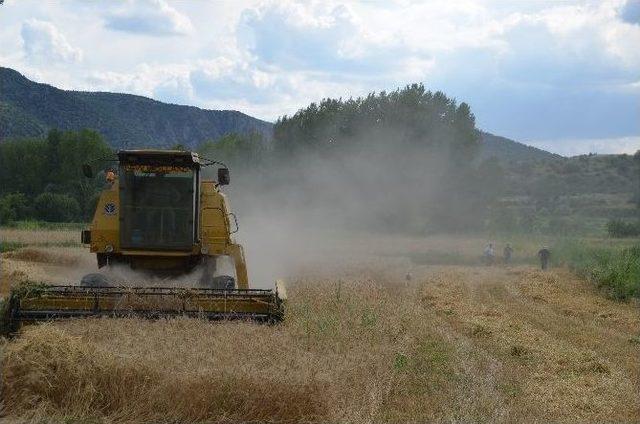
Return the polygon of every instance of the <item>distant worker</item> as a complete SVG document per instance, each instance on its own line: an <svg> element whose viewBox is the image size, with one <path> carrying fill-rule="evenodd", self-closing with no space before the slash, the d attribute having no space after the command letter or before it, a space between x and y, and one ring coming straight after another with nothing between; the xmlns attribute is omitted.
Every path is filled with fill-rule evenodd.
<svg viewBox="0 0 640 424"><path fill-rule="evenodd" d="M486 266L487 265L491 265L494 263L495 255L495 251L492 243L489 243L485 248L483 254L483 258Z"/></svg>
<svg viewBox="0 0 640 424"><path fill-rule="evenodd" d="M512 257L513 252L513 248L511 247L510 243L507 243L503 250L503 255L504 263L506 264L510 264Z"/></svg>
<svg viewBox="0 0 640 424"><path fill-rule="evenodd" d="M550 257L550 253L549 249L545 246L544 246L539 250L538 254L540 261L542 270L546 270L548 267L548 262Z"/></svg>

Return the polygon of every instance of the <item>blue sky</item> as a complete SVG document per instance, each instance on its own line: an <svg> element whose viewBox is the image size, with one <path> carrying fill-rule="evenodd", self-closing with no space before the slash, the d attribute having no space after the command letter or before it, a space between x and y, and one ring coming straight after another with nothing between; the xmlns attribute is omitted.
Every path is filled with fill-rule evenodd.
<svg viewBox="0 0 640 424"><path fill-rule="evenodd" d="M167 1L163 0L86 2L74 0L55 2L6 0L0 8L0 65L14 68L33 79L69 89L113 91L140 94L164 101L216 109L235 109L271 121L321 98L359 96L372 91L391 90L413 82L423 82L429 89L440 90L472 106L479 128L563 154L629 152L640 149L640 0L566 1L412 1L408 0L353 2L328 1L308 2L268 1Z"/></svg>

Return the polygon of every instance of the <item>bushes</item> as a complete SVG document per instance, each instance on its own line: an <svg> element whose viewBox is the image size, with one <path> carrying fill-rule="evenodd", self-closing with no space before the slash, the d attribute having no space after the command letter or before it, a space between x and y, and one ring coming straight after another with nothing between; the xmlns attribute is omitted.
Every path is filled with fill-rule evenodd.
<svg viewBox="0 0 640 424"><path fill-rule="evenodd" d="M630 222L618 219L614 219L609 221L606 224L608 235L615 238L632 237L640 236L640 221L636 222Z"/></svg>
<svg viewBox="0 0 640 424"><path fill-rule="evenodd" d="M54 222L70 222L76 220L80 217L80 207L77 201L69 195L64 194L48 193L49 192L38 195L34 200L34 207L37 218L47 221Z"/></svg>
<svg viewBox="0 0 640 424"><path fill-rule="evenodd" d="M25 246L25 244L19 242L9 241L0 240L0 253L8 252L19 249Z"/></svg>
<svg viewBox="0 0 640 424"><path fill-rule="evenodd" d="M77 200L69 195L47 192L45 192L31 199L22 193L13 193L0 197L0 225L7 226L14 226L18 223L38 223L38 220L52 222L78 222L84 219L81 209Z"/></svg>
<svg viewBox="0 0 640 424"><path fill-rule="evenodd" d="M606 287L610 289L613 296L620 299L625 299L633 296L640 297L640 244L633 247L624 249L618 252L603 252L595 258L597 266L589 270L591 278L601 287Z"/></svg>
<svg viewBox="0 0 640 424"><path fill-rule="evenodd" d="M60 221L64 222L88 219L93 212L91 206L102 185L98 178L86 179L81 172L81 164L95 159L107 157L111 154L110 148L95 131L86 130L61 132L52 129L45 138L5 140L0 144L0 224L5 225L13 221L39 219L49 221Z"/></svg>
<svg viewBox="0 0 640 424"><path fill-rule="evenodd" d="M10 225L17 221L32 221L34 218L39 220L53 222L76 222L82 219L81 209L77 200L66 194L62 194L46 192L37 196L32 200L22 193L13 193L0 197L0 225Z"/></svg>
<svg viewBox="0 0 640 424"><path fill-rule="evenodd" d="M606 289L613 298L620 299L626 299L632 297L640 297L640 244L628 248L600 247L586 246L582 243L564 243L554 248L555 258L560 264L568 265L580 275L595 283L598 287Z"/></svg>
<svg viewBox="0 0 640 424"><path fill-rule="evenodd" d="M29 205L29 199L22 193L12 193L0 198L0 224L3 224L20 219L29 219L32 215L32 209Z"/></svg>

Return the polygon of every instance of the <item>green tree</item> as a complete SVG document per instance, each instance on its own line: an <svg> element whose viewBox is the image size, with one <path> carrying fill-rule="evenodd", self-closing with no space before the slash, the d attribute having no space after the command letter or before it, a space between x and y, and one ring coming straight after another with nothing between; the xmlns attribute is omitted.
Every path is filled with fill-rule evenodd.
<svg viewBox="0 0 640 424"><path fill-rule="evenodd" d="M347 208L354 203L362 204L365 210L354 219L356 226L366 222L379 227L412 232L416 228L459 231L483 227L487 208L502 188L500 166L488 170L484 163L479 169L474 167L480 136L475 126L475 118L468 104L460 103L440 92L430 92L421 84L413 84L391 92L371 93L364 97L344 99L324 99L296 112L293 116L284 116L278 119L274 127L274 154L287 169L288 183L298 185L292 192L312 193L305 184L313 186L314 191L324 189L309 175L322 175L327 182L339 181L338 187L328 188L324 195L332 202L342 201ZM320 163L324 171L316 172L309 167L310 163ZM323 196L310 196L309 201L319 201ZM403 205L400 209L388 205Z"/></svg>
<svg viewBox="0 0 640 424"><path fill-rule="evenodd" d="M511 233L517 231L518 227L518 223L516 211L505 205L496 205L490 209L486 227L490 230L499 233Z"/></svg>
<svg viewBox="0 0 640 424"><path fill-rule="evenodd" d="M640 222L632 222L626 221L619 219L612 219L607 222L606 227L608 233L610 237L618 238L629 237L636 237L640 235Z"/></svg>
<svg viewBox="0 0 640 424"><path fill-rule="evenodd" d="M242 168L251 167L258 165L264 160L267 153L267 147L262 135L256 133L248 135L230 134L226 135L215 141L212 140L206 141L198 147L198 152L205 157L223 162L229 166Z"/></svg>
<svg viewBox="0 0 640 424"><path fill-rule="evenodd" d="M36 198L45 191L73 197L76 205L81 205L81 214L73 213L74 219L87 218L91 213L88 209L92 199L102 184L96 179L87 179L82 175L81 168L83 163L113 155L111 150L96 131L87 130L75 131L66 131L50 130L46 138L35 138L6 140L0 144L0 196L15 193L22 193L20 199L31 206ZM17 208L15 201L18 198L8 198L14 203L8 203L7 199L3 202L2 213L3 219L25 219L30 217L30 213L25 213L23 209ZM41 207L39 214L45 214Z"/></svg>
<svg viewBox="0 0 640 424"><path fill-rule="evenodd" d="M3 141L0 145L0 194L5 194L15 192L20 192L30 196L40 193L44 188L46 179L48 175L47 157L46 146L43 139L28 139Z"/></svg>
<svg viewBox="0 0 640 424"><path fill-rule="evenodd" d="M17 220L21 220L31 218L33 212L28 198L22 193L11 193L0 198L0 222L2 224Z"/></svg>
<svg viewBox="0 0 640 424"><path fill-rule="evenodd" d="M80 217L80 207L77 201L69 195L46 192L39 195L34 199L34 207L37 218L45 221L56 222L72 222L78 220Z"/></svg>
<svg viewBox="0 0 640 424"><path fill-rule="evenodd" d="M313 103L289 117L285 115L277 120L274 129L274 146L279 155L289 155L301 150L310 150L318 152L331 152L337 150L342 153L346 148L362 143L370 145L381 135L391 143L418 145L425 147L441 147L451 152L451 156L463 163L474 155L479 142L479 133L475 127L475 118L466 102L457 106L455 100L448 98L444 93L427 91L422 84L413 84L392 92L371 93L367 96L354 99L324 99L319 104Z"/></svg>

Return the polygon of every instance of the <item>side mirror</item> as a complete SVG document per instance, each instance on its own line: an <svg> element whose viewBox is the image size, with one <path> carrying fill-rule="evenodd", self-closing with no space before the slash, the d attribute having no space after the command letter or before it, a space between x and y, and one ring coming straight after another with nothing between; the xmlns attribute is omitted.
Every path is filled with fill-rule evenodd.
<svg viewBox="0 0 640 424"><path fill-rule="evenodd" d="M83 164L82 167L82 171L85 177L90 178L94 177L93 176L93 172L91 166L88 164Z"/></svg>
<svg viewBox="0 0 640 424"><path fill-rule="evenodd" d="M221 185L228 185L230 182L230 176L229 169L227 168L219 168L218 171L218 184Z"/></svg>

